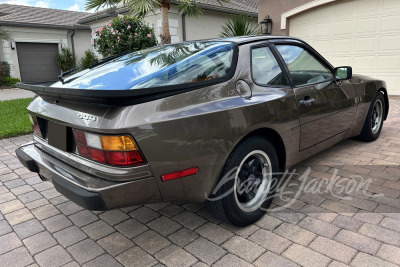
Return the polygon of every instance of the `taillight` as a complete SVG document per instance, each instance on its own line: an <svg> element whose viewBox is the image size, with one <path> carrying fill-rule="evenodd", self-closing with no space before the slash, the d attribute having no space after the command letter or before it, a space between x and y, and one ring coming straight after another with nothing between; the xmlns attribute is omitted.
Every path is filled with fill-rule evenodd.
<svg viewBox="0 0 400 267"><path fill-rule="evenodd" d="M38 122L37 117L33 115L29 114L29 118L32 125L32 127L34 134L42 138L43 138Z"/></svg>
<svg viewBox="0 0 400 267"><path fill-rule="evenodd" d="M126 167L142 165L146 163L138 147L132 137L127 135L115 136L100 135L73 129L74 138L77 145L78 151L81 156L95 161L114 166Z"/></svg>

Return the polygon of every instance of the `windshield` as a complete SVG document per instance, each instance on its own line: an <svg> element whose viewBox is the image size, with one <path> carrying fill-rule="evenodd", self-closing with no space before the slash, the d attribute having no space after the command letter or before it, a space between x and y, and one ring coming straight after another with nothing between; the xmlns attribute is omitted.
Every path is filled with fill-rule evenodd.
<svg viewBox="0 0 400 267"><path fill-rule="evenodd" d="M111 61L84 71L75 74L65 79L64 83L58 82L52 85L52 87L77 88L81 89L114 90L146 88L192 83L221 78L227 75L232 66L233 50L234 44L226 42L192 42L190 43L183 43L154 47L125 55Z"/></svg>

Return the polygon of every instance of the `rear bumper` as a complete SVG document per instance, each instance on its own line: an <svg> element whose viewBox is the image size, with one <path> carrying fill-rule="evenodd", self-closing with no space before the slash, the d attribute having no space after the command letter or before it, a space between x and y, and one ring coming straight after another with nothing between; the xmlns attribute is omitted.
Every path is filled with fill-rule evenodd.
<svg viewBox="0 0 400 267"><path fill-rule="evenodd" d="M59 192L77 204L87 209L92 210L107 210L107 206L102 196L98 193L90 192L86 190L74 185L75 184L70 183L58 175L54 174L52 178L52 181L57 191Z"/></svg>
<svg viewBox="0 0 400 267"><path fill-rule="evenodd" d="M58 175L54 173L51 179L57 191L58 191L65 196L74 202L83 207L90 210L107 210L107 207L103 199L100 194L87 191L73 184L68 182ZM16 154L19 160L26 168L32 172L39 173L39 169L38 164L25 153L22 149L18 148L16 151Z"/></svg>
<svg viewBox="0 0 400 267"><path fill-rule="evenodd" d="M40 149L32 142L17 149L16 154L18 158L24 166L32 172L40 174L42 179L52 181L56 190L77 204L89 210L107 210L147 203L160 202L161 198L157 184L153 177L126 182L120 182L107 180L91 175L61 161L54 156Z"/></svg>

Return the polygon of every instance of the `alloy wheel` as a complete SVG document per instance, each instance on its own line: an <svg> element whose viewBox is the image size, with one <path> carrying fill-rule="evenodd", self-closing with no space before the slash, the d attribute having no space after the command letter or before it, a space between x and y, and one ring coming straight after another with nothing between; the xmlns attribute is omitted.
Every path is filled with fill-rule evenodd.
<svg viewBox="0 0 400 267"><path fill-rule="evenodd" d="M234 187L234 193L237 204L240 209L246 212L251 212L256 210L261 207L271 187L272 179L272 169L271 162L267 154L259 149L248 154L241 162L236 172Z"/></svg>

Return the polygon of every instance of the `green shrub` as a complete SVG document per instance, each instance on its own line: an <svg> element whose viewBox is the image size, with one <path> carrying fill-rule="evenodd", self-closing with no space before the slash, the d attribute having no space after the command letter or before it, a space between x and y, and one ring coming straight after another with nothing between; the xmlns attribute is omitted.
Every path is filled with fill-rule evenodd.
<svg viewBox="0 0 400 267"><path fill-rule="evenodd" d="M136 51L157 45L157 43L153 29L137 18L126 16L121 17L116 17L104 26L97 29L91 34L96 37L95 44L98 51L103 57L106 57L126 52Z"/></svg>
<svg viewBox="0 0 400 267"><path fill-rule="evenodd" d="M10 76L10 65L9 63L4 61L0 61L0 85L3 84L3 79Z"/></svg>
<svg viewBox="0 0 400 267"><path fill-rule="evenodd" d="M98 62L98 58L96 56L92 51L88 50L85 51L85 56L81 59L80 63L82 70L85 69L86 69L91 65Z"/></svg>
<svg viewBox="0 0 400 267"><path fill-rule="evenodd" d="M71 51L67 48L63 48L61 52L57 54L56 60L57 62L58 67L60 68L62 72L65 72L69 70L74 68L76 64L75 63L75 58Z"/></svg>
<svg viewBox="0 0 400 267"><path fill-rule="evenodd" d="M257 35L258 33L258 26L255 20L242 13L240 14L236 14L232 16L232 18L223 25L222 26L222 30L220 36L223 37L242 36L253 35Z"/></svg>
<svg viewBox="0 0 400 267"><path fill-rule="evenodd" d="M16 83L21 81L19 80L21 79L10 77L7 77L3 78L3 84L7 86L15 86Z"/></svg>

